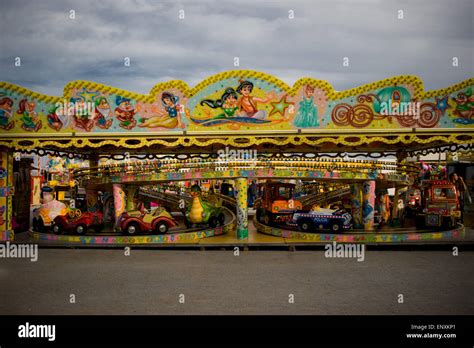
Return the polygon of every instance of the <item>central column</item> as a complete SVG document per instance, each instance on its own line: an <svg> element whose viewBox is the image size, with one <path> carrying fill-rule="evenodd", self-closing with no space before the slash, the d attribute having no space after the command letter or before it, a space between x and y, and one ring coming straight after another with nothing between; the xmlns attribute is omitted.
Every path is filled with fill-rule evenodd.
<svg viewBox="0 0 474 348"><path fill-rule="evenodd" d="M391 225L396 227L400 227L401 225L400 217L402 212L403 212L403 207L399 213L399 204L398 204L400 188L396 186L395 191L393 203Z"/></svg>
<svg viewBox="0 0 474 348"><path fill-rule="evenodd" d="M13 196L14 192L13 179L13 153L9 149L1 147L0 150L0 241L14 240L14 234L12 221L13 219Z"/></svg>
<svg viewBox="0 0 474 348"><path fill-rule="evenodd" d="M139 187L137 187L133 185L128 185L127 187L126 206L126 210L129 211L136 209L137 207L134 206L134 202L133 200L135 195L138 188Z"/></svg>
<svg viewBox="0 0 474 348"><path fill-rule="evenodd" d="M98 190L86 187L86 193L87 201L86 199L87 207L87 211L91 212L95 212L98 211L98 207L100 206L98 200ZM91 171L92 172L98 170L99 164L99 155L96 153L94 153L89 155L89 167Z"/></svg>
<svg viewBox="0 0 474 348"><path fill-rule="evenodd" d="M366 230L372 230L374 226L374 216L375 194L375 180L370 180L363 183L363 197L362 218L365 231Z"/></svg>
<svg viewBox="0 0 474 348"><path fill-rule="evenodd" d="M362 217L362 183L354 183L350 185L351 197L351 210L353 221L353 228L358 229L363 228Z"/></svg>
<svg viewBox="0 0 474 348"><path fill-rule="evenodd" d="M248 223L247 200L247 195L248 185L247 178L237 178L236 181L237 199L236 197L237 209L237 239L244 239L248 238Z"/></svg>
<svg viewBox="0 0 474 348"><path fill-rule="evenodd" d="M125 194L123 188L121 184L113 184L113 193L114 207L115 215L114 228L116 229L118 228L119 220L121 215L125 210Z"/></svg>

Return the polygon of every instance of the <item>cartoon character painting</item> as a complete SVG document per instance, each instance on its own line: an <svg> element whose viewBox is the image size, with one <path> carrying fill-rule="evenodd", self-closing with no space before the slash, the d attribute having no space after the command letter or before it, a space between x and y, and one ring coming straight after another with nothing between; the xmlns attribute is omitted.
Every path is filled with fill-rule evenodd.
<svg viewBox="0 0 474 348"><path fill-rule="evenodd" d="M19 109L17 110L17 114L22 115L21 119L22 123L21 127L27 131L38 131L42 127L42 123L38 116L38 115L35 111L36 103L33 101L29 101L26 99L22 99L19 103Z"/></svg>
<svg viewBox="0 0 474 348"><path fill-rule="evenodd" d="M169 92L163 92L161 98L162 103L164 110L159 112L158 111L158 115L147 118L141 118L139 127L154 128L161 128L172 129L177 127L184 128L184 125L181 118L184 112L185 115L189 113L187 109L185 109L183 105L179 104L179 97Z"/></svg>
<svg viewBox="0 0 474 348"><path fill-rule="evenodd" d="M104 97L99 97L95 99L95 118L94 116L95 123L98 127L104 129L108 129L111 125L113 121L111 118L113 117L112 112L109 104L106 98Z"/></svg>
<svg viewBox="0 0 474 348"><path fill-rule="evenodd" d="M58 111L59 107L58 106L54 106L50 108L50 109L47 116L48 126L53 129L57 131L58 131L63 127L63 123L59 116L58 115Z"/></svg>
<svg viewBox="0 0 474 348"><path fill-rule="evenodd" d="M469 88L466 92L462 92L458 93L456 97L451 99L457 104L455 109L454 114L460 118L453 120L457 123L468 124L474 123L474 96L472 92L472 88Z"/></svg>
<svg viewBox="0 0 474 348"><path fill-rule="evenodd" d="M238 95L236 91L232 88L227 88L223 94L220 99L216 100L206 99L201 101L200 105L206 105L212 108L221 108L224 113L217 116L215 116L220 118L225 117L233 117L236 113L239 108L238 103Z"/></svg>
<svg viewBox="0 0 474 348"><path fill-rule="evenodd" d="M129 130L136 126L137 121L133 118L136 113L134 106L131 104L130 99L119 96L116 96L116 103L117 107L115 109L115 114L116 118L120 121L120 127Z"/></svg>
<svg viewBox="0 0 474 348"><path fill-rule="evenodd" d="M71 102L75 104L73 115L74 119L74 124L77 128L82 129L88 132L91 131L94 126L94 118L92 110L89 109L88 105L82 97L76 98L71 98Z"/></svg>
<svg viewBox="0 0 474 348"><path fill-rule="evenodd" d="M0 99L0 129L8 130L14 127L15 123L12 119L12 114L13 100L8 97L4 97Z"/></svg>
<svg viewBox="0 0 474 348"><path fill-rule="evenodd" d="M202 100L199 105L206 105L214 109L219 108L224 112L214 117L214 119L218 119L223 118L232 117L236 116L236 114L239 108L237 101L238 101L238 95L236 91L232 88L227 88L222 95L220 99L215 100L209 99ZM210 111L206 110L206 115L211 116Z"/></svg>
<svg viewBox="0 0 474 348"><path fill-rule="evenodd" d="M246 80L240 80L237 88L237 92L242 95L241 96L237 104L239 108L239 112L241 116L246 117L252 117L258 119L264 119L266 116L266 112L263 110L258 110L257 103L267 103L275 99L274 93L269 93L265 98L261 98L253 97L251 94L255 85L251 82Z"/></svg>
<svg viewBox="0 0 474 348"><path fill-rule="evenodd" d="M220 108L223 112L215 116L211 116L210 111L204 111L209 117L205 119L190 118L192 121L202 126L213 126L227 123L264 124L272 122L266 119L267 115L266 110L259 110L257 106L258 102L264 104L276 99L276 95L273 91L269 93L263 98L251 96L254 86L253 82L245 80L240 80L239 85L236 90L230 87L226 88L220 99L215 100L209 99L205 99L201 101L200 105L209 107L215 109Z"/></svg>
<svg viewBox="0 0 474 348"><path fill-rule="evenodd" d="M294 125L298 128L319 127L317 108L314 104L314 88L310 85L306 85L304 89L302 101L299 104L299 108L296 116L294 120Z"/></svg>

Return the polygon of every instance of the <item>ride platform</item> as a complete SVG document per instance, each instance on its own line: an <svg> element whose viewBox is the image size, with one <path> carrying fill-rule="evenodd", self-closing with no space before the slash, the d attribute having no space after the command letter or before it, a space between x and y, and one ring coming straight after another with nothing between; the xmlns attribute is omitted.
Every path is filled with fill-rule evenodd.
<svg viewBox="0 0 474 348"><path fill-rule="evenodd" d="M255 221L249 220L249 237L245 239L237 239L232 225L197 231L187 232L169 233L165 235L153 235L133 236L109 235L105 236L91 235L82 236L66 235L56 235L49 233L42 233L31 231L16 236L14 243L21 243L32 242L37 243L42 247L109 247L122 248L126 246L131 246L141 248L169 248L175 247L206 248L252 247L265 248L284 247L282 248L309 247L319 248L330 243L358 243L370 246L391 246L452 245L474 245L474 229L467 229L462 225L458 225L455 229L448 231L416 231L408 229L395 229L390 232L372 232L352 231L339 234L321 233L304 233L297 231L280 229L263 225Z"/></svg>

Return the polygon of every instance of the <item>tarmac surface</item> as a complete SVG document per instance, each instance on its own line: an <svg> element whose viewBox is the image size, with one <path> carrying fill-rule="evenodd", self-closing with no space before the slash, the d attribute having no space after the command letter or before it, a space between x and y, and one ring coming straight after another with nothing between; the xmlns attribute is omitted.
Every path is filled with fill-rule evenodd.
<svg viewBox="0 0 474 348"><path fill-rule="evenodd" d="M353 258L326 258L324 250L296 251L240 250L240 256L235 256L233 250L144 250L132 249L129 257L120 249L54 249L39 249L38 262L32 262L28 259L0 258L0 314L433 314L474 314L474 251L461 251L457 257L450 251L393 251L365 250L365 261L359 262ZM75 296L75 303L70 303L71 295ZM403 295L403 303L399 303L399 295Z"/></svg>

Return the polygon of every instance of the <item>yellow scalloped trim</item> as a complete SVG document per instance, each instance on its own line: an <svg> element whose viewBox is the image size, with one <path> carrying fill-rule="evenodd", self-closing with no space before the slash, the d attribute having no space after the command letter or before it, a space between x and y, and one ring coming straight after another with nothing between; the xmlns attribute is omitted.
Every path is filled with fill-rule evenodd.
<svg viewBox="0 0 474 348"><path fill-rule="evenodd" d="M179 146L188 147L193 146L206 147L212 145L218 144L240 148L264 144L272 144L280 146L289 145L309 145L313 146L325 143L341 144L347 146L357 146L379 142L386 144L395 144L400 142L404 144L427 144L438 141L451 144L474 144L474 136L465 134L471 139L458 139L458 134L445 135L431 136L424 139L417 136L419 135L400 135L395 138L391 139L381 136L358 136L352 135L332 137L323 137L313 140L309 137L297 135L293 136L273 138L265 137L249 137L247 143L240 143L241 136L235 137L204 139L193 137L183 137L170 141L164 139L134 138L110 139L99 141L91 141L87 138L75 138L65 142L53 140L29 139L26 141L32 142L28 145L22 145L25 139L0 140L0 145L19 150L30 150L47 146L53 146L62 149L74 147L77 148L84 148L86 147L97 148L107 145L130 149L136 149L149 147L155 145L160 145L168 147L174 147ZM358 141L348 141L347 138L358 138ZM127 144L131 139L137 144Z"/></svg>
<svg viewBox="0 0 474 348"><path fill-rule="evenodd" d="M49 103L57 102L70 97L72 89L85 88L111 94L117 94L143 102L151 102L155 101L157 95L162 91L173 88L181 90L185 97L191 97L208 86L219 81L230 78L236 78L259 79L273 84L284 91L290 96L294 96L301 87L305 84L310 84L324 90L329 100L336 100L364 93L375 89L397 85L412 85L414 88L414 96L417 100L448 94L474 84L474 78L471 78L446 88L424 92L424 85L422 80L415 76L405 75L392 77L356 87L345 91L336 92L330 83L324 80L320 80L311 78L304 78L300 79L291 87L279 79L271 75L261 72L250 70L232 70L213 75L199 83L192 89L184 82L180 80L173 80L156 84L152 88L148 94L140 94L94 82L80 80L68 82L64 88L64 93L62 97L50 96L32 91L17 85L6 82L0 82L0 88L9 90Z"/></svg>

